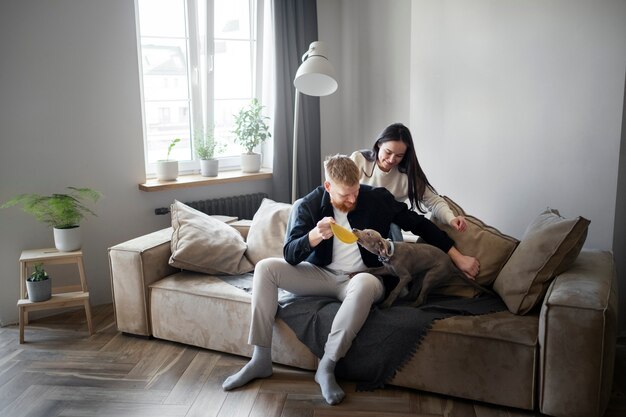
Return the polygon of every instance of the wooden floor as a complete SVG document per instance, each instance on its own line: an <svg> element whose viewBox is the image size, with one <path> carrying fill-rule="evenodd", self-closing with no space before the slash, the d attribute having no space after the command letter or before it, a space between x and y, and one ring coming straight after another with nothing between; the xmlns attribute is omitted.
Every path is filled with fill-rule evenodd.
<svg viewBox="0 0 626 417"><path fill-rule="evenodd" d="M278 366L271 378L254 382L244 388L227 393L220 388L225 377L235 372L247 361L243 358L159 340L139 338L122 334L115 329L111 304L93 308L95 335L88 337L83 310L71 311L55 316L33 321L26 328L26 344L18 344L18 326L0 327L0 416L14 417L25 416L144 416L148 417L193 416L234 417L238 416L329 417L389 417L393 416L504 417L537 416L541 414L471 402L407 389L390 388L367 392L356 392L353 384L340 381L348 396L339 406L328 406L322 398L312 373ZM626 340L619 341L613 394L606 417L626 416Z"/></svg>

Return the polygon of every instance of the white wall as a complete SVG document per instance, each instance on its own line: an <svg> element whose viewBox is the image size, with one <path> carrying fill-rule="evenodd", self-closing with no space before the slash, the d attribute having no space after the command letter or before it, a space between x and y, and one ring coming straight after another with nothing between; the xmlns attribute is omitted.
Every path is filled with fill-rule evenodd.
<svg viewBox="0 0 626 417"><path fill-rule="evenodd" d="M418 148L425 170L442 192L451 195L469 210L517 237L521 236L531 219L547 206L558 208L564 216L583 216L591 220L586 247L608 249L612 248L626 56L626 3L622 1L587 2L581 1L522 2L513 0L493 2L489 0L468 2L423 0L413 2L411 124L416 137L421 138Z"/></svg>
<svg viewBox="0 0 626 417"><path fill-rule="evenodd" d="M409 0L342 0L318 0L318 23L319 39L328 42L329 56L337 71L339 85L337 93L320 99L322 127L321 157L338 153L349 153L356 149L370 148L378 134L389 124L397 121L408 123L409 118L410 44L410 15L411 5Z"/></svg>
<svg viewBox="0 0 626 417"><path fill-rule="evenodd" d="M169 216L154 216L154 208L167 206L175 199L186 201L261 191L271 193L271 182L257 181L168 192L147 193L138 190L137 185L145 180L133 0L56 0L51 2L22 0L0 3L0 101L0 203L23 192L53 193L62 191L68 185L94 187L106 196L95 206L98 217L87 218L83 225L85 265L93 305L111 302L107 248L117 243L169 225ZM0 325L17 322L16 302L19 297L19 257L22 249L53 246L52 231L17 209L0 210Z"/></svg>
<svg viewBox="0 0 626 417"><path fill-rule="evenodd" d="M626 255L623 245L613 248L613 234L626 232L614 229L616 222L616 202L623 109L626 57L626 2L619 0L588 1L582 0L525 1L513 0L418 0L394 1L320 0L318 4L320 38L340 39L330 50L338 58L342 78L338 92L322 103L322 150L347 153L355 149L370 146L377 132L392 121L403 121L411 128L423 169L440 193L451 196L468 211L504 232L520 239L530 221L547 206L559 209L566 218L581 215L591 220L586 248L614 249L616 258ZM626 311L626 271L618 271L621 289L620 311ZM353 45L363 45L365 40L378 46L354 54ZM396 101L378 100L374 97L395 97ZM397 67L408 68L408 76Z"/></svg>

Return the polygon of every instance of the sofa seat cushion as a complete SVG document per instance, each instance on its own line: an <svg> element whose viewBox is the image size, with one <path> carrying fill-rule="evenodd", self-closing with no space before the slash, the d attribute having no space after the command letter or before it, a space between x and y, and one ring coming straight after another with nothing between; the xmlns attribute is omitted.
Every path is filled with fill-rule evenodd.
<svg viewBox="0 0 626 417"><path fill-rule="evenodd" d="M534 394L536 387L538 315L520 316L504 311L480 316L457 316L437 321L425 336L414 356L404 365L391 382L392 385L408 386L463 398L528 409L535 408ZM210 349L250 357L252 352L247 342L249 329L251 297L248 293L212 275L183 271L158 281L150 286L152 329L155 337ZM275 362L305 369L316 369L318 360L280 318L275 324L272 357Z"/></svg>
<svg viewBox="0 0 626 417"><path fill-rule="evenodd" d="M252 349L248 342L251 311L251 298L248 293L221 280L214 276L188 271L182 271L154 283L150 287L150 312L153 337L178 342L214 350L251 357ZM281 320L277 320L274 329L272 356L274 362L306 369L316 369L318 361L308 348L302 344L288 326Z"/></svg>
<svg viewBox="0 0 626 417"><path fill-rule="evenodd" d="M537 340L539 321L537 315L518 316L506 311L481 316L457 316L437 321L425 336L416 353L396 375L391 382L392 385L407 386L462 398L528 409L535 409L536 373L538 366L538 347Z"/></svg>
<svg viewBox="0 0 626 417"><path fill-rule="evenodd" d="M250 303L251 297L247 292L225 282L218 277L210 275L188 271L181 271L181 272L171 275L153 284L150 288L156 288L168 291L178 292L196 296L209 297L246 303Z"/></svg>

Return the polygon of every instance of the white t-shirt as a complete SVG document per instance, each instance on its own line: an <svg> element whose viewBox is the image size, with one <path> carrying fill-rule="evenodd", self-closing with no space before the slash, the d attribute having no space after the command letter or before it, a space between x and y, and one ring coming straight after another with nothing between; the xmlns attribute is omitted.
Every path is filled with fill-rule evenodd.
<svg viewBox="0 0 626 417"><path fill-rule="evenodd" d="M349 244L344 243L335 237L333 240L333 245L332 262L326 267L332 270L345 272L346 273L358 272L366 270L367 268L362 259L357 243ZM335 222L351 231L352 228L348 220L347 214L333 207L334 213Z"/></svg>

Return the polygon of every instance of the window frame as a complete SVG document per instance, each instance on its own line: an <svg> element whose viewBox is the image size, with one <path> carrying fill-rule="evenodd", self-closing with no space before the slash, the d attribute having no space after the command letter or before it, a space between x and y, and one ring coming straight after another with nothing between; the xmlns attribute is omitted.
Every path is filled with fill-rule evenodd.
<svg viewBox="0 0 626 417"><path fill-rule="evenodd" d="M215 32L214 27L214 0L184 0L185 10L185 30L187 53L187 87L189 91L189 110L188 114L191 138L191 159L179 160L179 175L200 173L198 160L195 156L192 132L199 126L204 126L213 124L215 108L214 83ZM252 89L253 98L262 99L263 58L264 0L248 0L248 5L251 16L250 20L250 35L247 41L251 45ZM140 94L145 172L148 179L156 177L156 162L150 162L148 156L148 135L146 115L146 105L143 68L142 38L139 13L139 0L135 0L135 13L140 83ZM216 157L220 162L220 171L238 170L241 166L240 155ZM199 2L205 3L206 11L206 36L201 34L198 22ZM263 146L259 151L264 154L270 150L267 146Z"/></svg>

